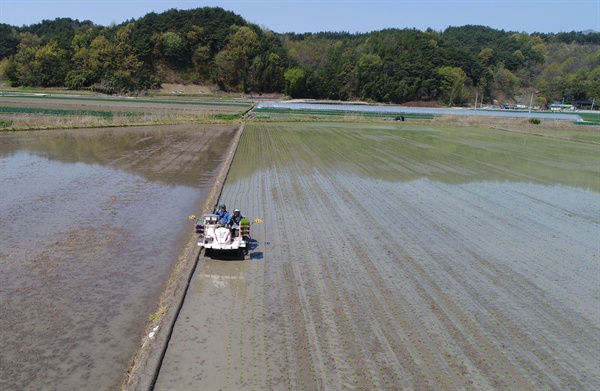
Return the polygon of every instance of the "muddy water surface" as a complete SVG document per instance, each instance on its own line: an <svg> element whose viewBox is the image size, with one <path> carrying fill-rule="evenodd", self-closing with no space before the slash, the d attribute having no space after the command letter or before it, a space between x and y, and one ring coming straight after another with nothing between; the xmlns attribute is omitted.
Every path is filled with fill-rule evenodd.
<svg viewBox="0 0 600 391"><path fill-rule="evenodd" d="M186 125L173 127L83 131L37 132L0 135L0 338L3 344L0 359L0 389L110 390L118 387L130 358L139 344L148 316L157 310L156 303L183 245L189 238L191 227L187 218L202 202L235 128L230 127Z"/></svg>

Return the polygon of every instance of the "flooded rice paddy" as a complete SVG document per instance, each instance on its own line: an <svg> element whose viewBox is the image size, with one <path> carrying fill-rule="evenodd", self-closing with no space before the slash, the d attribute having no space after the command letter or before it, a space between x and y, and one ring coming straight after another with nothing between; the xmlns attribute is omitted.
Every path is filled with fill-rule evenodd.
<svg viewBox="0 0 600 391"><path fill-rule="evenodd" d="M600 148L596 145L486 129L383 123L247 123L220 200L254 220L250 253L246 262L202 258L193 277L167 349L154 389L550 389L595 390L600 388L598 286L600 246ZM183 244L189 239L188 215L198 211L235 129L227 126L189 125L160 128L0 134L0 335L2 339L0 389L116 389Z"/></svg>
<svg viewBox="0 0 600 391"><path fill-rule="evenodd" d="M600 248L600 147L593 145L485 129L373 124L247 123L220 200L241 209L252 220L260 218L251 228L254 241L247 261L220 262L207 258L197 267L163 361L155 389L342 389L597 390L600 386L599 264Z"/></svg>
<svg viewBox="0 0 600 391"><path fill-rule="evenodd" d="M228 125L181 125L177 126L11 133L0 133L0 338L3 344L0 359L0 389L7 390L109 390L118 388L130 359L137 348L149 317L157 308L156 303L191 231L187 216L197 210L213 181L213 176L237 127Z"/></svg>

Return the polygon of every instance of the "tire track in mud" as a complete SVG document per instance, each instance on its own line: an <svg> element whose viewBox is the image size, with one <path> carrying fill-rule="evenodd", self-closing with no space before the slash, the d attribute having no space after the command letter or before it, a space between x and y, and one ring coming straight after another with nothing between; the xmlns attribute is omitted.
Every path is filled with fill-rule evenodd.
<svg viewBox="0 0 600 391"><path fill-rule="evenodd" d="M388 268L381 271L379 276L375 274L373 280L379 279L380 276L391 275ZM423 352L421 352L416 354L420 356L428 362L435 362L435 360L430 357L426 357L426 354ZM386 265L382 263L375 264L371 259L372 268L367 268L374 270ZM393 255L395 250L388 249L386 251L388 255ZM432 369L434 370L427 371L433 373L441 373L442 371L438 369ZM384 290L382 293L386 297L391 296L389 293ZM388 305L386 306L392 310L394 309L393 305ZM379 315L379 318L385 319L385 315ZM373 248L377 248L377 244L373 244ZM386 228L382 226L382 229L385 233ZM435 382L431 378L429 382ZM367 259L366 254L362 255ZM410 327L406 324L405 322L405 327ZM431 345L431 342L428 343ZM386 229L389 230L389 228ZM447 373L447 367L446 370ZM382 238L377 238L380 239ZM387 338L390 339L392 338ZM434 364L429 364L432 365Z"/></svg>
<svg viewBox="0 0 600 391"><path fill-rule="evenodd" d="M284 236L279 238L289 243L282 247L282 252L277 255L286 260L282 266L284 271L287 301L286 306L290 312L289 317L290 323L285 327L290 327L292 332L287 334L290 346L288 351L292 364L288 370L295 372L295 383L291 384L293 388L299 388L309 390L318 388L316 381L318 369L317 365L322 363L322 358L318 355L313 356L315 350L310 348L314 345L314 321L310 318L313 313L306 291L311 289L311 282L307 281L302 269L307 267L295 243ZM289 231L293 228L284 223L281 231L301 234L297 230Z"/></svg>
<svg viewBox="0 0 600 391"><path fill-rule="evenodd" d="M428 250L428 242L445 242L444 247L452 250L455 246L443 236L437 236L427 238L411 237L407 239L415 243L420 249L419 258L429 259L435 262L443 263L444 273L437 273L438 276L431 277L431 271L424 268L414 257L409 254L402 256L410 270L409 277L414 279L416 288L423 302L433 313L436 319L451 338L459 342L463 355L467 357L470 363L469 367L473 368L473 362L479 362L486 359L475 353L477 346L483 346L483 351L492 352L496 350L494 346L486 343L487 339L483 331L469 321L469 317L454 304L446 299L447 295L443 292L446 288L435 281L445 281L454 276L449 271L446 258L450 256L441 252ZM497 373L503 373L508 372L506 368L507 362L497 362L499 356L495 356L493 364L484 365L478 364L481 368L487 367L487 376ZM453 282L458 282L460 277L456 275ZM484 384L479 385L488 388L492 385ZM504 383L504 387L511 387L515 386ZM495 383L494 388L500 386ZM467 279L460 279L461 282ZM520 388L525 387L521 384ZM443 279L438 278L443 276Z"/></svg>
<svg viewBox="0 0 600 391"><path fill-rule="evenodd" d="M248 291L252 293L246 299L243 304L254 303L251 307L251 311L248 319L241 321L246 325L250 324L249 350L246 354L249 360L246 366L251 374L250 389L260 388L269 383L268 375L269 367L268 354L266 350L266 341L268 337L266 325L262 320L266 318L265 305L265 294L267 283L264 270L265 262L249 262L249 267L247 277ZM260 201L263 197L241 182L233 182L239 185L232 188L233 199L246 201L235 206L242 208L242 213L252 220L251 216L262 216L262 210L245 210L246 205L261 205ZM247 144L247 138L241 140L240 154L236 154L235 159L239 159L243 162L250 160L254 161L260 157L259 149L253 147L253 143ZM264 229L263 225L252 223L251 235L255 237L254 232ZM252 248L254 256L250 260L261 258L260 247ZM250 246L255 246L253 241Z"/></svg>
<svg viewBox="0 0 600 391"><path fill-rule="evenodd" d="M378 129L365 131L347 124L247 124L221 198L229 205L236 204L249 218L262 217L263 223L252 226L255 241L248 260L246 297L232 296L223 310L231 315L222 328L228 332L231 356L240 358L226 363L229 380L221 384L216 377L197 384L219 388L289 389L294 390L331 389L563 389L594 390L600 383L597 361L599 326L590 312L599 293L593 275L593 257L598 256L593 233L597 232L600 218L593 204L598 194L570 188L557 189L527 183L536 173L489 165L490 143L461 139L456 142L486 149L486 153L460 157L458 164L435 160L423 151L439 147L434 131L423 137ZM399 143L416 145L410 155L396 153ZM428 178L443 173L450 176L448 182ZM205 363L204 373L210 373L215 364ZM573 171L579 167L577 158L571 157ZM511 146L507 143L498 149L504 154ZM489 173L496 181L480 180ZM533 163L544 156L532 154ZM504 182L497 179L506 170ZM578 297L582 303L570 306Z"/></svg>

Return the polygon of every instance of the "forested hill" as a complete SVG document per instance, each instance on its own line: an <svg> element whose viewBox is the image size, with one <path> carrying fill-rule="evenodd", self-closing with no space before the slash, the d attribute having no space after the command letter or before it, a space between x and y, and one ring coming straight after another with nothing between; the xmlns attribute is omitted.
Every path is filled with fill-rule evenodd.
<svg viewBox="0 0 600 391"><path fill-rule="evenodd" d="M284 93L292 97L345 100L354 99L379 102L435 101L450 105L465 105L477 97L487 102L515 101L519 95L534 93L537 106L557 101L566 102L600 99L600 32L540 33L531 34L492 29L482 26L450 27L443 31L407 29L393 29L357 34L330 32L299 34L277 34L246 21L240 16L220 8L205 7L189 10L170 10L159 14L151 13L115 26L99 26L91 22L62 18L22 27L0 24L0 75L13 86L64 87L71 89L89 89L110 94L140 94L169 82L216 85L220 90L261 93Z"/></svg>

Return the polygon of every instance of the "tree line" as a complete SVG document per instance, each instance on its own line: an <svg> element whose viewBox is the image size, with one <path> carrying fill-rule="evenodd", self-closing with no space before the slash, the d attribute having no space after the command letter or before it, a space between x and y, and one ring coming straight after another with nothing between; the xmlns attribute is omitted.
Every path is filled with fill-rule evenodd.
<svg viewBox="0 0 600 391"><path fill-rule="evenodd" d="M0 24L0 75L13 86L60 87L76 90L87 89L109 94L141 94L168 82L209 84L218 86L219 90L249 93L283 93L294 98L349 100L354 99L398 104L410 101L436 101L453 107L472 103L475 96L487 102L512 100L525 90L535 95L535 104L542 105L557 101L566 103L600 98L600 32L541 33L519 33L472 25L448 28L444 31L407 29L388 29L366 33L329 32L296 34L292 33L278 34L245 21L241 16L217 7L205 7L189 10L170 10L160 14L150 13L139 19L107 27L84 21L60 18L22 27Z"/></svg>

